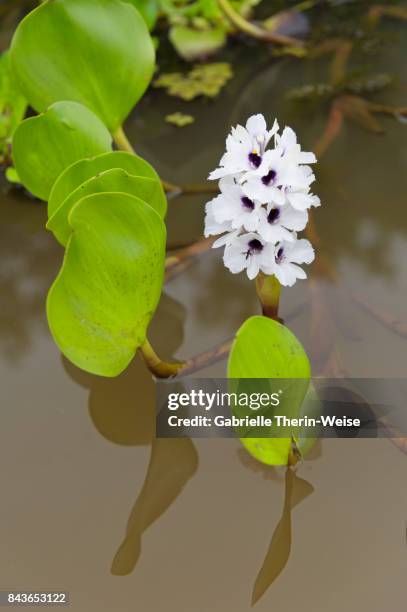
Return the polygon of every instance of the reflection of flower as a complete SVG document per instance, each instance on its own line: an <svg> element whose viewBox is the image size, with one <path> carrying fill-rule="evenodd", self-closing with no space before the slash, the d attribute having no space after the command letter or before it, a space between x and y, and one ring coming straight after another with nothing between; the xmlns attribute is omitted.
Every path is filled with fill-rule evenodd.
<svg viewBox="0 0 407 612"><path fill-rule="evenodd" d="M314 252L310 243L305 239L298 240L296 233L304 229L308 220L308 208L321 205L319 198L310 192L310 185L316 179L309 164L317 162L313 152L302 151L294 131L287 126L279 136L277 121L269 132L263 115L254 115L247 120L246 127L236 126L226 140L226 152L221 159L219 168L210 174L210 179L219 179L220 194L206 205L205 236L224 234L214 242L214 247L225 246L224 263L234 274L246 269L248 277L253 280L261 270L264 274L274 274L282 285L292 286L298 278L306 278L305 271L297 264L310 263L314 258ZM274 148L266 148L274 136Z"/></svg>

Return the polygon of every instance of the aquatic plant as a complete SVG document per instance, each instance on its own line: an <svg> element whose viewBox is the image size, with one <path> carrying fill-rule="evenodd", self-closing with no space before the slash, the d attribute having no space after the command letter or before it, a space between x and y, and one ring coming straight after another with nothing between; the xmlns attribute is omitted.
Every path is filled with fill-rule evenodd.
<svg viewBox="0 0 407 612"><path fill-rule="evenodd" d="M298 278L306 278L305 271L297 264L310 263L314 260L314 252L309 240L297 238L297 232L304 229L308 220L308 208L320 205L319 198L310 193L310 186L315 177L309 165L316 162L315 154L302 151L293 130L287 126L279 136L277 121L269 131L263 115L254 115L248 119L245 128L239 125L233 129L226 142L226 152L220 162L220 167L210 174L210 179L219 179L221 194L209 202L206 207L205 236L224 234L214 242L213 247L225 246L223 259L226 266L234 274L246 269L249 279L255 279L260 271L268 275L274 275L282 285L292 286ZM273 136L275 145L273 149L267 148Z"/></svg>
<svg viewBox="0 0 407 612"><path fill-rule="evenodd" d="M147 88L154 70L154 49L146 25L133 5L117 0L56 0L42 4L22 21L15 32L10 51L12 71L29 105L41 114L24 120L13 133L13 160L22 184L39 198L48 201L48 228L65 250L64 261L47 297L47 316L51 332L62 353L77 366L89 372L108 377L120 375L139 350L154 375L168 377L193 371L206 363L205 355L182 362L165 362L158 357L148 338L148 328L160 299L165 269L172 267L172 257L165 259L166 230L164 220L167 208L163 185L168 191L178 188L162 182L150 164L135 154L122 129L122 122ZM279 135L277 121L269 131L263 117L258 115L249 118L246 127L234 128L227 140L227 152L210 178L219 179L222 193L207 205L206 234L227 233L216 242L225 245L225 263L234 273L246 269L250 279L256 278L256 286L264 315L249 318L240 329L230 349L228 373L231 378L298 378L309 381L310 365L305 351L293 334L277 320L280 284L289 285L306 275L297 263L310 263L315 255L308 241L295 236L306 226L308 208L320 203L309 191L314 176L308 164L316 162L314 154L301 151L293 131L287 128ZM250 438L245 441L251 453L266 463L281 464L294 463L299 454L299 440L280 439L253 446ZM305 391L295 400L294 410L300 409ZM121 151L112 150L112 139ZM274 137L274 148L267 147Z"/></svg>

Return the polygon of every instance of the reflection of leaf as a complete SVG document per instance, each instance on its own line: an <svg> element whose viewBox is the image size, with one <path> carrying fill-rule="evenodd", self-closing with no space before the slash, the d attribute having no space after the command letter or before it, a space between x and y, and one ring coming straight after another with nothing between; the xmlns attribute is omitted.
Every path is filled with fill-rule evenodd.
<svg viewBox="0 0 407 612"><path fill-rule="evenodd" d="M24 120L16 129L13 136L13 156L15 167L23 185L36 196L46 201L53 185L62 171L73 163L82 158L99 154L111 150L111 137L107 129L99 118L91 110L75 102L59 102L52 105L44 114Z"/></svg>
<svg viewBox="0 0 407 612"><path fill-rule="evenodd" d="M8 53L3 53L0 57L0 163L7 159L8 155L8 144L10 143L12 134L25 115L27 104L25 99L20 92L10 69Z"/></svg>
<svg viewBox="0 0 407 612"><path fill-rule="evenodd" d="M300 410L307 388L307 382L310 377L310 364L307 356L301 344L288 328L269 318L262 316L253 316L246 320L237 333L231 349L228 364L228 378L238 380L239 385L249 384L252 388L256 386L256 379L282 379L281 384L282 388L287 389L281 396L280 403L281 414L285 414L283 404L286 408L287 415L293 416ZM253 437L245 437L240 440L250 454L260 461L270 465L287 465L292 452L292 440L288 438L263 437L259 438ZM304 379L304 385L298 384L292 384L292 379ZM288 379L284 384L283 379Z"/></svg>
<svg viewBox="0 0 407 612"><path fill-rule="evenodd" d="M146 337L146 329L156 308L160 296L163 277L165 250L165 227L159 215L143 201L133 196L121 193L113 194L102 194L88 196L77 203L69 215L69 222L73 230L67 246L64 262L59 274L48 294L47 313L50 329L62 353L76 365L86 371L106 376L116 376L125 369Z"/></svg>
<svg viewBox="0 0 407 612"><path fill-rule="evenodd" d="M284 569L288 561L291 549L291 511L313 492L313 488L311 484L304 480L299 478L289 467L286 472L285 485L285 497L282 516L273 534L269 548L262 566L259 572L254 585L252 595L252 606L256 603L277 578Z"/></svg>
<svg viewBox="0 0 407 612"><path fill-rule="evenodd" d="M166 122L170 123L178 127L183 127L189 125L194 122L194 117L180 112L176 112L165 117Z"/></svg>
<svg viewBox="0 0 407 612"><path fill-rule="evenodd" d="M130 4L115 0L54 0L42 4L24 18L20 23L14 35L11 48L12 65L20 87L31 106L38 112L42 112L53 102L64 100L74 100L87 106L99 116L112 132L117 129L148 87L155 66L155 54L153 45L145 23L140 15Z"/></svg>
<svg viewBox="0 0 407 612"><path fill-rule="evenodd" d="M125 538L115 556L112 566L112 574L117 575L127 575L134 569L141 551L141 540L143 532L162 515L180 494L187 482L194 474L197 468L198 460L194 445L189 438L180 438L178 439L157 439L153 441L151 456L147 474L144 484L129 519Z"/></svg>
<svg viewBox="0 0 407 612"><path fill-rule="evenodd" d="M160 75L153 85L158 88L166 88L169 95L178 97L185 100L191 100L198 96L203 95L211 98L217 96L229 79L232 78L233 74L230 64L226 63L210 63L207 64L195 66L188 74L184 75L180 73L169 73Z"/></svg>
<svg viewBox="0 0 407 612"><path fill-rule="evenodd" d="M216 27L206 30L199 30L183 26L175 26L170 29L169 36L171 42L180 56L187 61L192 61L208 57L216 53L226 44L227 36L226 30L222 27Z"/></svg>

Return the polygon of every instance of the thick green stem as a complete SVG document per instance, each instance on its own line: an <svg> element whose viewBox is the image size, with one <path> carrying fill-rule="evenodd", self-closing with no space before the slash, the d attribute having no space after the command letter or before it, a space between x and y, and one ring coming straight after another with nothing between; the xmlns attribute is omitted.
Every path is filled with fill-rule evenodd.
<svg viewBox="0 0 407 612"><path fill-rule="evenodd" d="M270 276L263 274L261 271L256 278L256 290L262 307L263 315L278 321L278 315L281 285L274 275Z"/></svg>
<svg viewBox="0 0 407 612"><path fill-rule="evenodd" d="M303 46L303 42L297 39L279 34L275 32L271 32L248 21L231 6L228 0L217 0L220 7L230 21L236 28L257 39L277 44L295 46Z"/></svg>
<svg viewBox="0 0 407 612"><path fill-rule="evenodd" d="M148 367L153 374L159 378L170 378L178 374L184 366L184 362L165 362L160 359L151 345L147 338L140 348L141 353Z"/></svg>
<svg viewBox="0 0 407 612"><path fill-rule="evenodd" d="M113 139L116 145L119 150L124 151L134 154L136 153L132 145L128 139L121 125L113 134Z"/></svg>
<svg viewBox="0 0 407 612"><path fill-rule="evenodd" d="M158 378L171 378L180 375L189 375L206 367L224 358L229 353L233 340L233 338L218 345L183 362L165 362L160 359L147 339L144 344L139 348L146 363L152 373Z"/></svg>

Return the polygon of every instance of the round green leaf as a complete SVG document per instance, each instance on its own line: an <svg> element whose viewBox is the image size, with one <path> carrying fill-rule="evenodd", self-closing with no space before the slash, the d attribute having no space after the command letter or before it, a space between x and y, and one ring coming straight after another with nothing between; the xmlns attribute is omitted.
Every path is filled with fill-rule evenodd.
<svg viewBox="0 0 407 612"><path fill-rule="evenodd" d="M42 4L25 17L16 29L11 46L12 65L22 91L32 107L39 112L43 111L54 102L62 100L72 100L83 103L94 111L113 132L118 128L148 87L155 67L155 51L144 20L132 5L118 0L53 0Z"/></svg>
<svg viewBox="0 0 407 612"><path fill-rule="evenodd" d="M48 208L48 219L52 217L67 197L83 183L100 173L116 168L120 168L132 175L137 176L155 179L160 182L159 176L150 164L140 157L127 152L117 151L112 151L89 159L81 159L66 169L58 178L54 185L49 197ZM162 198L166 199L164 193L161 187L162 194Z"/></svg>
<svg viewBox="0 0 407 612"><path fill-rule="evenodd" d="M136 196L154 208L162 219L165 215L167 203L161 187L161 183L155 179L134 176L129 174L123 169L116 168L102 173L84 182L66 198L62 204L47 223L47 228L53 232L57 240L65 247L72 230L69 224L68 219L70 211L79 200L89 195L96 193L118 192L125 193Z"/></svg>
<svg viewBox="0 0 407 612"><path fill-rule="evenodd" d="M231 349L228 364L228 378L272 378L308 379L311 373L310 364L304 349L299 341L287 327L270 318L262 316L254 316L247 319L240 328L237 333Z"/></svg>
<svg viewBox="0 0 407 612"><path fill-rule="evenodd" d="M177 25L170 28L169 37L171 42L180 56L187 61L193 61L201 59L217 53L227 43L227 31L222 26L204 30L199 30L184 26Z"/></svg>
<svg viewBox="0 0 407 612"><path fill-rule="evenodd" d="M158 0L123 0L133 5L140 13L146 23L147 26L150 31L154 28L158 15L159 11L159 7Z"/></svg>
<svg viewBox="0 0 407 612"><path fill-rule="evenodd" d="M253 316L245 321L237 333L231 349L228 365L228 376L238 388L239 392L249 392L259 391L259 383L253 379L288 379L286 386L282 380L280 386L283 390L280 400L279 414L290 413L286 416L298 416L306 394L311 373L310 364L304 349L292 332L286 327L271 319L263 316ZM269 465L286 465L292 448L292 438L267 438L242 437L241 441L248 451L258 460ZM295 379L304 379L304 384L291 384ZM267 391L262 383L261 392ZM266 389L270 393L276 389Z"/></svg>
<svg viewBox="0 0 407 612"><path fill-rule="evenodd" d="M44 114L24 120L17 128L14 133L12 143L14 165L22 183L28 190L41 199L47 200L54 182L61 173L74 162L88 156L93 156L108 151L111 147L111 137L107 129L99 118L91 111L82 105L75 102L59 102L52 105Z"/></svg>
<svg viewBox="0 0 407 612"><path fill-rule="evenodd" d="M53 336L63 354L77 366L89 372L105 376L116 376L126 368L138 348L145 340L147 327L156 308L160 295L163 279L165 251L165 226L159 215L143 201L131 195L119 193L89 195L79 201L70 212L69 221L73 231L68 243L62 268L48 294L47 307L48 322Z"/></svg>

